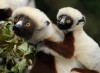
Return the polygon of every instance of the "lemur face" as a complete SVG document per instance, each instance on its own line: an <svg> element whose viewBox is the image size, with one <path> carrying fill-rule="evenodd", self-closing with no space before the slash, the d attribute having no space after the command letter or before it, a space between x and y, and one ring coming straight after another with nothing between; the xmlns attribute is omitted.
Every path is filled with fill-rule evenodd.
<svg viewBox="0 0 100 73"><path fill-rule="evenodd" d="M38 9L30 7L21 7L17 9L12 13L12 20L14 21L13 30L16 35L20 37L25 39L28 43L32 44L36 44L42 40L43 40L48 37L47 34L49 33L47 33L49 29L48 28L52 29L50 28L51 26L51 22L49 18L41 11Z"/></svg>
<svg viewBox="0 0 100 73"><path fill-rule="evenodd" d="M57 22L59 29L64 30L68 29L69 28L73 25L73 20L70 16L64 15L60 15L57 20Z"/></svg>
<svg viewBox="0 0 100 73"><path fill-rule="evenodd" d="M40 31L42 36L43 34L42 33L44 32L41 32L43 30L51 23L49 21L45 21L44 24L44 26L40 26L34 21L27 16L23 15L18 15L14 17L14 21L13 24L14 22L13 29L14 33L18 36L23 38L27 40L30 40L34 35L35 37L37 33L38 35L40 33ZM38 37L39 36L37 36L37 37Z"/></svg>
<svg viewBox="0 0 100 73"><path fill-rule="evenodd" d="M82 13L76 9L75 9L71 7L64 7L66 8L62 8L58 11L57 18L57 25L61 30L72 31L83 26L85 21L85 18L83 14L82 16Z"/></svg>
<svg viewBox="0 0 100 73"><path fill-rule="evenodd" d="M28 17L23 15L18 15L20 16L16 16L14 19L14 23L13 30L15 34L26 39L28 39L32 37L34 30L34 26L35 26L33 21L29 18Z"/></svg>

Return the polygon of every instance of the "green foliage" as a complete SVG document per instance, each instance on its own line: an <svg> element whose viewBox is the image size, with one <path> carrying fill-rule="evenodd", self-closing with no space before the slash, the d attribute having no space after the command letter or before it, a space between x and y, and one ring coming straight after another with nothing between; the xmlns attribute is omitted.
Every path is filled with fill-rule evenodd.
<svg viewBox="0 0 100 73"><path fill-rule="evenodd" d="M15 35L12 30L12 23L9 21L6 22L2 24L0 24L0 59L1 59L0 63L1 61L0 66L0 73L12 73L10 72L15 73L24 73L25 69L27 68L29 63L26 63L29 62L30 59L33 59L34 55L33 52L34 54L34 47L33 47L29 45L25 42L24 43L23 39L20 38ZM27 57L26 59L27 54L28 56L29 54L33 54L33 57L31 58ZM5 58L5 63L4 61Z"/></svg>
<svg viewBox="0 0 100 73"><path fill-rule="evenodd" d="M27 68L27 64L26 59L22 59L21 61L14 66L11 70L12 72L17 73L24 73L25 69Z"/></svg>

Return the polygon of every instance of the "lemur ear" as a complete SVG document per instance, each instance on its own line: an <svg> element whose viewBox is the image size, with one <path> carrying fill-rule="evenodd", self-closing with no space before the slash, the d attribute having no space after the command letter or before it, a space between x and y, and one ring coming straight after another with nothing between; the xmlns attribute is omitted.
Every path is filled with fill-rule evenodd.
<svg viewBox="0 0 100 73"><path fill-rule="evenodd" d="M79 20L78 21L77 26L80 22L84 22L85 24L86 20L85 16L84 16Z"/></svg>
<svg viewBox="0 0 100 73"><path fill-rule="evenodd" d="M45 24L47 24L40 29L38 29L39 31L43 29L49 25L50 23L50 21L45 21Z"/></svg>
<svg viewBox="0 0 100 73"><path fill-rule="evenodd" d="M48 25L50 24L50 21L48 21L44 22Z"/></svg>
<svg viewBox="0 0 100 73"><path fill-rule="evenodd" d="M78 22L78 23L82 22L86 22L86 19L84 15Z"/></svg>
<svg viewBox="0 0 100 73"><path fill-rule="evenodd" d="M83 16L84 22L86 22L86 18L87 17Z"/></svg>

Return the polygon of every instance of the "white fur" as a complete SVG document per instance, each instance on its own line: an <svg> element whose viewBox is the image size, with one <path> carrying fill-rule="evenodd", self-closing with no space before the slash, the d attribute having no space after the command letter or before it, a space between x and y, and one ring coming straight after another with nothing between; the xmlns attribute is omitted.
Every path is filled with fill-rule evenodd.
<svg viewBox="0 0 100 73"><path fill-rule="evenodd" d="M63 32L68 31L73 31L74 36L75 40L75 44L74 42L75 47L75 51L76 57L80 62L81 63L89 69L95 70L99 72L100 73L100 48L98 44L84 32L83 27L83 25L86 23L82 22L77 25L76 25L78 20L80 20L83 16L80 11L79 11L76 9L70 7L66 7L61 9L60 9L57 15L57 17L58 17L63 14L70 16L74 21L74 23L72 27L67 30L66 30Z"/></svg>
<svg viewBox="0 0 100 73"><path fill-rule="evenodd" d="M29 4L27 5L30 7L36 7L35 2L35 0L30 0Z"/></svg>
<svg viewBox="0 0 100 73"><path fill-rule="evenodd" d="M6 0L0 0L0 9L4 9L9 8L9 5Z"/></svg>
<svg viewBox="0 0 100 73"><path fill-rule="evenodd" d="M75 46L76 50L75 48L76 52L76 56L79 61L89 69L95 70L99 72L100 72L100 48L98 44L84 32L82 28L79 29L75 31L74 32L75 42Z"/></svg>
<svg viewBox="0 0 100 73"><path fill-rule="evenodd" d="M8 4L9 4L12 10L15 10L16 8L22 7L22 6L30 6L30 7L35 7L35 3L34 3L34 0L31 0L31 1L30 0L7 0ZM29 1L30 1L30 2ZM29 2L29 3L28 3Z"/></svg>
<svg viewBox="0 0 100 73"><path fill-rule="evenodd" d="M0 0L0 9L2 9L11 8L12 10L13 11L18 8L24 6L36 7L35 6L35 1L33 0Z"/></svg>
<svg viewBox="0 0 100 73"><path fill-rule="evenodd" d="M79 73L81 72L74 71L69 72L72 73Z"/></svg>
<svg viewBox="0 0 100 73"><path fill-rule="evenodd" d="M7 2L12 10L16 10L14 9L18 8L22 6L25 6L26 5L28 1L26 0L7 0Z"/></svg>
<svg viewBox="0 0 100 73"><path fill-rule="evenodd" d="M55 58L56 68L58 73L70 73L73 68L84 68L74 57L70 59L67 59L62 57L62 58L57 57Z"/></svg>
<svg viewBox="0 0 100 73"><path fill-rule="evenodd" d="M72 18L77 21L77 20L81 19L79 18L83 16L80 12L79 10L78 12L78 10L71 7L65 7L60 9L59 10L57 15L57 19L60 15L67 15L71 17Z"/></svg>
<svg viewBox="0 0 100 73"><path fill-rule="evenodd" d="M46 39L48 39L55 42L62 42L64 37L63 33L59 30L60 31L57 31L54 29L52 24L48 24L50 25L46 27L40 31L36 30L35 32L34 30L34 35L33 36L30 40L31 43L31 40L33 44L35 44L40 41L42 41ZM34 40L34 38L35 38L35 39Z"/></svg>

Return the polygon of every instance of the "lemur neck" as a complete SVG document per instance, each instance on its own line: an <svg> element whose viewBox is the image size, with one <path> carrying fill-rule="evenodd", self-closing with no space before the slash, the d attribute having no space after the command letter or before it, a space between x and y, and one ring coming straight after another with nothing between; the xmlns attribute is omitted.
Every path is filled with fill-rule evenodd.
<svg viewBox="0 0 100 73"><path fill-rule="evenodd" d="M57 73L55 65L55 60L53 56L49 54L43 53L45 52L39 51L41 52L37 52L36 56L36 60L35 64L30 73Z"/></svg>
<svg viewBox="0 0 100 73"><path fill-rule="evenodd" d="M79 34L83 32L83 30L84 32L83 27L80 28L75 30L72 32Z"/></svg>
<svg viewBox="0 0 100 73"><path fill-rule="evenodd" d="M64 38L64 36L63 32L59 29L58 28L58 27L53 24L52 24L50 28L51 28L51 29L48 34L51 34L48 36L49 37L45 39L55 42L63 42Z"/></svg>

